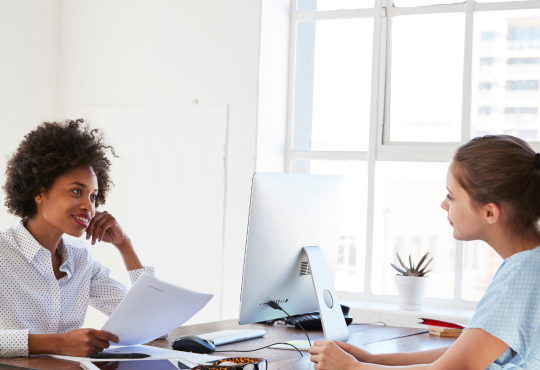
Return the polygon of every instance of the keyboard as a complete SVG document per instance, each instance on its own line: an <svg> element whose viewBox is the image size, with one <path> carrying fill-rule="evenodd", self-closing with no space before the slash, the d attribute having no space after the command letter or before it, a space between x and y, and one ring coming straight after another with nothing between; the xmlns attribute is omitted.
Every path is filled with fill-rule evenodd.
<svg viewBox="0 0 540 370"><path fill-rule="evenodd" d="M213 342L217 346L232 343L255 338L262 337L266 334L265 330L225 330L221 331L199 335L199 337Z"/></svg>

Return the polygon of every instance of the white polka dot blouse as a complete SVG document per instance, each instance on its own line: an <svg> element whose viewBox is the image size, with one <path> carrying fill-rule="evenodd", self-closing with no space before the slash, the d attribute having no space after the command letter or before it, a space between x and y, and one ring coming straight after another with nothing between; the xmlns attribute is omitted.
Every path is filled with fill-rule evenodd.
<svg viewBox="0 0 540 370"><path fill-rule="evenodd" d="M67 274L58 281L54 275L50 251L42 247L26 229L21 220L18 224L0 230L0 356L5 357L28 356L28 334L58 334L81 328L89 305L110 316L127 292L127 287L110 277L110 270L93 259L85 241L64 235L59 246L62 258L61 271ZM128 272L132 283L144 272L154 275L154 269L150 266Z"/></svg>

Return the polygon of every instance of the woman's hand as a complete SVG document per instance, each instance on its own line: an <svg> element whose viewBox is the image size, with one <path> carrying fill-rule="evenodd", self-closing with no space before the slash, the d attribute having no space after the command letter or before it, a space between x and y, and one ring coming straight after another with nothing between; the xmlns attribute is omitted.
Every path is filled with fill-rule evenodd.
<svg viewBox="0 0 540 370"><path fill-rule="evenodd" d="M112 215L105 211L100 213L96 211L96 215L91 220L86 230L88 239L92 238L92 245L94 245L96 240L111 243L120 249L121 249L124 244L129 241L129 238Z"/></svg>
<svg viewBox="0 0 540 370"><path fill-rule="evenodd" d="M87 357L91 354L95 354L101 352L110 346L109 341L117 343L119 340L117 336L105 331L90 329L77 329L60 335L60 342L58 348L57 353L61 355Z"/></svg>
<svg viewBox="0 0 540 370"><path fill-rule="evenodd" d="M374 355L362 349L351 344L337 341L332 341L338 346L345 351L350 354L354 357L360 362L367 363L375 363L374 359Z"/></svg>
<svg viewBox="0 0 540 370"><path fill-rule="evenodd" d="M312 347L310 347L309 352L311 355L311 361L315 363L314 368L318 370L345 370L362 369L361 364L350 354L346 352L337 344L339 342L331 341L317 340Z"/></svg>

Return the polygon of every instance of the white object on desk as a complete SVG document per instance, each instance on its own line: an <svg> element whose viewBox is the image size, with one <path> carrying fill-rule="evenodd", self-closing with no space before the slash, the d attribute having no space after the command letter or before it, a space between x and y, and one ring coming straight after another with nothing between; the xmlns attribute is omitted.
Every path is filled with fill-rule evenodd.
<svg viewBox="0 0 540 370"><path fill-rule="evenodd" d="M210 356L206 354L198 354L167 349L144 345L138 345L134 346L112 347L106 349L101 353L113 353L117 354L126 353L141 353L150 355L151 357L140 359L114 359L114 361L140 361L162 359L172 359L181 357L195 363L201 363L208 362L224 358L223 356ZM83 362L85 361L96 362L105 361L102 359L91 359L88 357L78 357L55 355L50 356L71 361Z"/></svg>
<svg viewBox="0 0 540 370"><path fill-rule="evenodd" d="M214 295L195 292L167 283L147 274L142 274L138 279L101 329L116 335L119 339L118 345L136 345L149 342L175 329L184 323L203 308Z"/></svg>
<svg viewBox="0 0 540 370"><path fill-rule="evenodd" d="M266 334L265 330L225 330L221 331L199 335L198 336L206 340L211 340L214 344L216 346L232 343L255 338L262 337Z"/></svg>

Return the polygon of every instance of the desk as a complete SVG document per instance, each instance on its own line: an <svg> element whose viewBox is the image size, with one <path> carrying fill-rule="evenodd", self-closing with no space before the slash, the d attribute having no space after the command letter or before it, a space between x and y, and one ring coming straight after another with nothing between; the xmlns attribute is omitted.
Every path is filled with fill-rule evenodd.
<svg viewBox="0 0 540 370"><path fill-rule="evenodd" d="M412 352L437 348L451 345L456 338L443 338L429 334L427 330L420 329L366 325L349 325L350 337L349 342L373 353ZM261 324L239 325L235 319L218 322L180 327L174 330L167 340L157 340L147 344L154 346L171 349L172 341L178 337L189 334L199 334L230 329L264 329L267 333L265 337L218 347L219 350L237 350L252 349L287 340L306 340L305 333L292 327L286 327L277 325L271 326ZM241 356L266 357L269 361L269 370L293 370L313 369L313 365L309 359L309 353L305 352L302 359L297 351L264 349L256 352L246 353L214 353L221 356ZM26 358L0 358L0 369L80 370L79 363L58 359L52 357L39 355ZM322 331L308 331L311 341L324 338Z"/></svg>

